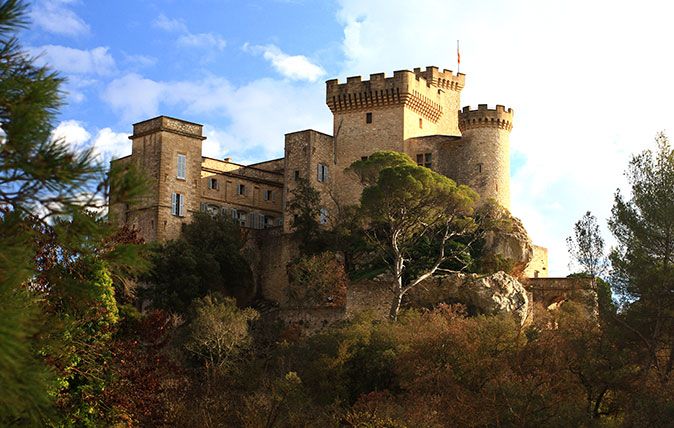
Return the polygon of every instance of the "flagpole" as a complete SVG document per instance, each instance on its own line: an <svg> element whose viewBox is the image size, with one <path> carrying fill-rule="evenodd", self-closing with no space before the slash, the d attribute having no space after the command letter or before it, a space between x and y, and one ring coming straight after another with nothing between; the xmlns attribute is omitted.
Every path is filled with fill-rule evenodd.
<svg viewBox="0 0 674 428"><path fill-rule="evenodd" d="M459 44L459 40L457 40L457 76L460 72L460 53Z"/></svg>

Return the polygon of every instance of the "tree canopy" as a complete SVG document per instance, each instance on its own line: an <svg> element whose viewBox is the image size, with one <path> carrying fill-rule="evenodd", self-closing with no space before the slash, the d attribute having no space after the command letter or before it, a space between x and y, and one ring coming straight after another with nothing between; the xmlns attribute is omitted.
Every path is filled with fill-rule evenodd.
<svg viewBox="0 0 674 428"><path fill-rule="evenodd" d="M396 319L404 293L434 274L441 264L451 258L456 258L464 249L448 246L453 240L474 230L475 224L471 216L478 196L473 190L427 168L417 165L406 155L395 152L377 152L368 159L355 162L350 168L359 175L366 186L361 196L361 213L366 224L367 236L376 246L394 279L392 286L393 296L390 313L391 319ZM425 238L434 242L433 252L427 264L420 269L415 277L406 279L404 275L414 248Z"/></svg>
<svg viewBox="0 0 674 428"><path fill-rule="evenodd" d="M659 134L656 139L656 150L647 150L632 157L627 174L631 187L629 200L619 190L616 194L609 225L619 245L609 254L612 266L611 281L615 292L623 304L622 318L636 341L642 345L649 363L653 365L664 380L670 377L674 364L674 152L665 134Z"/></svg>

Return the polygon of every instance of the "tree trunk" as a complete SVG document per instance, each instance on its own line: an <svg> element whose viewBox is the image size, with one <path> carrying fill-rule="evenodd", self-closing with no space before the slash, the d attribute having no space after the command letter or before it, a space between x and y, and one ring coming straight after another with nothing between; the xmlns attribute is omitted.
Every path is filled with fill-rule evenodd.
<svg viewBox="0 0 674 428"><path fill-rule="evenodd" d="M396 321L401 304L403 294L400 290L396 290L393 297L390 310L389 317L391 321Z"/></svg>

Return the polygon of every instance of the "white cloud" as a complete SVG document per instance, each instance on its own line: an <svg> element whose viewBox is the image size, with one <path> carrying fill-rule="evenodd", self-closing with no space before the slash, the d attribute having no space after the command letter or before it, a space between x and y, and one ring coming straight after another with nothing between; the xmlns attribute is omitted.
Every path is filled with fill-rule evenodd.
<svg viewBox="0 0 674 428"><path fill-rule="evenodd" d="M123 121L128 122L140 118L146 118L158 115L159 104L162 93L162 85L152 80L144 78L136 73L130 73L109 83L102 95L102 99L112 107L115 111L119 113Z"/></svg>
<svg viewBox="0 0 674 428"><path fill-rule="evenodd" d="M196 34L188 33L178 37L177 43L179 46L188 47L207 48L212 47L221 51L226 47L226 41L221 36L211 33L200 33Z"/></svg>
<svg viewBox="0 0 674 428"><path fill-rule="evenodd" d="M67 120L58 124L58 125L52 132L52 137L54 140L59 139L63 139L65 143L77 150L78 149L84 148L91 138L91 134L86 130L81 122L74 120Z"/></svg>
<svg viewBox="0 0 674 428"><path fill-rule="evenodd" d="M158 18L153 21L153 27L169 32L182 33L178 38L176 42L178 46L182 47L203 48L214 48L221 51L226 47L226 40L219 35L211 32L199 33L192 33L187 26L182 20L168 18L168 17L161 13Z"/></svg>
<svg viewBox="0 0 674 428"><path fill-rule="evenodd" d="M153 21L152 25L156 28L166 31L173 32L187 32L188 30L186 24L181 20L175 19L171 19L166 16L162 13L158 18Z"/></svg>
<svg viewBox="0 0 674 428"><path fill-rule="evenodd" d="M67 6L76 2L72 0L43 0L35 3L31 11L31 17L34 24L48 32L61 35L72 36L76 36L86 34L90 31L89 25Z"/></svg>
<svg viewBox="0 0 674 428"><path fill-rule="evenodd" d="M271 79L259 79L237 88L227 80L213 75L196 81L154 81L135 74L130 74L112 82L104 92L103 99L128 122L143 120L159 114L171 114L191 120L218 123L226 122L227 126L205 126L207 138L204 144L204 154L213 157L233 156L237 162L258 161L283 155L284 134L313 126L322 132L329 132L331 125L330 111L324 106L324 84L299 85L291 82ZM321 108L307 108L307 105L315 105Z"/></svg>
<svg viewBox="0 0 674 428"><path fill-rule="evenodd" d="M76 74L94 74L102 76L112 74L116 69L116 65L114 60L107 47L98 47L88 50L83 50L57 45L46 45L30 49L31 54L38 58L38 63L45 64L65 73Z"/></svg>
<svg viewBox="0 0 674 428"><path fill-rule="evenodd" d="M124 62L133 67L140 68L145 68L153 66L158 62L157 58L152 56L136 54L128 54L124 53Z"/></svg>
<svg viewBox="0 0 674 428"><path fill-rule="evenodd" d="M321 67L313 63L305 55L288 55L275 45L258 45L252 46L244 43L243 50L258 54L262 54L263 58L270 62L273 68L283 76L293 80L304 80L314 82L326 74L325 70Z"/></svg>
<svg viewBox="0 0 674 428"><path fill-rule="evenodd" d="M131 154L131 144L127 133L119 132L115 132L110 128L104 128L96 132L95 136L92 140L92 133L86 127L84 123L74 120L67 120L61 122L52 132L52 139L62 139L75 150L93 149L93 153L97 160L106 163L113 159L125 156Z"/></svg>
<svg viewBox="0 0 674 428"><path fill-rule="evenodd" d="M131 154L131 142L128 138L130 134L122 132L114 132L110 127L99 130L93 141L93 145L94 153L102 160L107 161L126 156Z"/></svg>

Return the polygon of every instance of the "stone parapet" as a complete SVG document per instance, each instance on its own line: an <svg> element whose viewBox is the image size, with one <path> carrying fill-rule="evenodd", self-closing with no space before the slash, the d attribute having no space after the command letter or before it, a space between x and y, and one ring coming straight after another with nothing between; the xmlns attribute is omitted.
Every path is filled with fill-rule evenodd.
<svg viewBox="0 0 674 428"><path fill-rule="evenodd" d="M203 140L207 138L203 136L203 125L198 124L166 116L161 116L133 124L133 134L130 138L132 139L156 132L163 131L170 132Z"/></svg>
<svg viewBox="0 0 674 428"><path fill-rule="evenodd" d="M463 74L454 75L452 71L446 70L441 72L435 67L428 67L423 71L417 67L414 71L404 70L395 71L393 77L386 78L384 73L370 74L370 80L362 80L361 76L348 77L346 83L341 83L336 79L327 81L326 102L333 113L402 105L416 112L434 122L438 120L443 113L443 107L439 97L440 93L437 88L459 92L463 87L465 78Z"/></svg>
<svg viewBox="0 0 674 428"><path fill-rule="evenodd" d="M477 110L471 110L469 106L464 107L459 113L459 128L461 132L471 129L487 127L512 131L514 111L510 108L506 109L503 105L497 105L495 109L489 109L486 104L479 104Z"/></svg>

